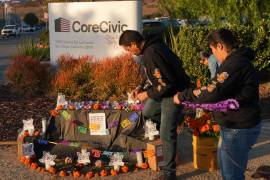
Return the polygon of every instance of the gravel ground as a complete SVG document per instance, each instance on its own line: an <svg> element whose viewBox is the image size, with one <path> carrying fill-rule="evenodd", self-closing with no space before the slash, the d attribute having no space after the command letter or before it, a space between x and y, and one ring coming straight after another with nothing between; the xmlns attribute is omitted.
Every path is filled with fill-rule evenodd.
<svg viewBox="0 0 270 180"><path fill-rule="evenodd" d="M58 177L60 176L53 176L47 173L41 174L22 165L16 158L16 145L0 145L0 175L1 173L0 180L15 180L13 179L22 180L20 179L34 180L45 179L43 180L52 179L74 179L69 177L63 178ZM221 179L219 172L220 171L208 172L193 169L192 154L191 135L185 129L179 137L179 147L181 163L177 168L177 173L178 179L203 180L216 180ZM263 124L262 132L257 142L252 149L250 155L250 159L248 167L253 170L262 165L270 165L270 121L264 121ZM92 178L95 179L113 179L122 180L126 179L133 180L142 180L149 179L147 180L158 179L159 173L148 170L144 171L140 171L135 173L129 173L115 177L110 176L102 178ZM252 179L251 176L252 172L246 172L246 179L248 180ZM82 177L77 179L83 179Z"/></svg>

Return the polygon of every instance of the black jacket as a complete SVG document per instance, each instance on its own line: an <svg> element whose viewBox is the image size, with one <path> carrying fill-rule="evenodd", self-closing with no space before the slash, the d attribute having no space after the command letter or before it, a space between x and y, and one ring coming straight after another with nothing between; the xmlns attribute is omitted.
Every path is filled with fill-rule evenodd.
<svg viewBox="0 0 270 180"><path fill-rule="evenodd" d="M255 69L250 61L254 59L254 54L250 49L246 48L241 48L232 52L220 66L217 71L217 74L210 84L206 87L197 90L197 96L194 95L192 89L188 89L184 90L182 94L179 95L179 99L182 101L192 101L202 103L212 103L232 98L236 99L240 105L240 110L233 110L226 112L214 112L214 116L221 126L236 129L249 128L253 127L259 123L261 119L260 120L259 105L258 106L259 98L259 85L258 80Z"/></svg>
<svg viewBox="0 0 270 180"><path fill-rule="evenodd" d="M150 39L146 39L144 46L142 50L142 61L146 71L147 80L150 85L147 91L148 97L155 99L159 99L165 97L170 97L174 95L178 92L183 90L188 87L190 81L188 77L182 67L181 61L179 59L162 41L158 36L150 37Z"/></svg>

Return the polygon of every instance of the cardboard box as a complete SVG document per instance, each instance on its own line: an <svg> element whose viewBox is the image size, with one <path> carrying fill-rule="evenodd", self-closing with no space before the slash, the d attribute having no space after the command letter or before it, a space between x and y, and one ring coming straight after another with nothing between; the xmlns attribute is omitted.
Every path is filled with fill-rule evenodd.
<svg viewBox="0 0 270 180"><path fill-rule="evenodd" d="M159 170L159 166L161 166L163 162L163 148L162 143L159 139L151 142L149 142L147 144L147 151L153 151L155 155L151 157L146 158L148 159L149 166L152 170L157 171Z"/></svg>

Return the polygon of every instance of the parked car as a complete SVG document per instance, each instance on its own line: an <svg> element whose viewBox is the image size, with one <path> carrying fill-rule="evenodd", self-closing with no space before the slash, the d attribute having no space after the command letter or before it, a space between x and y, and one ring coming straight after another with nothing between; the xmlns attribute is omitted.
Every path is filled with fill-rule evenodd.
<svg viewBox="0 0 270 180"><path fill-rule="evenodd" d="M15 25L5 25L2 30L1 33L1 35L6 36L13 36L17 37L15 36L20 36L20 29Z"/></svg>
<svg viewBox="0 0 270 180"><path fill-rule="evenodd" d="M30 32L32 32L36 31L36 27L34 26L30 26Z"/></svg>
<svg viewBox="0 0 270 180"><path fill-rule="evenodd" d="M177 20L173 19L165 18L157 18L153 19L144 19L142 20L143 26L143 32L144 34L155 33L161 33L161 34L166 32L171 27L172 27L174 31L178 31L180 26Z"/></svg>
<svg viewBox="0 0 270 180"><path fill-rule="evenodd" d="M24 25L23 27L22 25L21 32L30 32L30 26L28 25Z"/></svg>

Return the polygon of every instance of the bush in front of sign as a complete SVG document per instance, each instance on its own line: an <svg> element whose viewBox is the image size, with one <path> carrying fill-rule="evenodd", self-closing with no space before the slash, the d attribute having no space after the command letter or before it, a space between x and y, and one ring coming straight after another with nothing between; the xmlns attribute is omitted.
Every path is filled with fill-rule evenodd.
<svg viewBox="0 0 270 180"><path fill-rule="evenodd" d="M70 56L61 56L58 62L59 68L54 79L52 83L52 95L56 95L59 91L60 92L64 93L68 99L75 100L98 100L102 101L110 99L113 100L127 100L127 92L129 92L139 84L142 78L139 72L139 66L130 55L125 55L112 58L108 58L97 61L93 61L93 58L88 56L82 57L78 59L73 58Z"/></svg>
<svg viewBox="0 0 270 180"><path fill-rule="evenodd" d="M129 92L136 87L140 83L142 78L140 72L139 74L140 69L139 64L137 64L131 56L126 54L121 56L111 58L107 58L97 62L93 63L93 77L94 82L93 97L99 100L106 100L110 99L117 100L127 100L127 92Z"/></svg>
<svg viewBox="0 0 270 180"><path fill-rule="evenodd" d="M52 76L50 65L46 64L41 64L40 61L35 58L28 56L15 56L6 71L6 76L11 83L17 91L18 93L27 95L31 95L46 94L49 89Z"/></svg>
<svg viewBox="0 0 270 180"><path fill-rule="evenodd" d="M64 55L66 56L61 56L58 61L59 68L52 82L52 89L51 91L52 95L56 95L59 91L65 94L68 99L75 100L93 99L92 98L93 85L92 66L92 57L87 56L83 56L77 59L70 57L72 56Z"/></svg>

